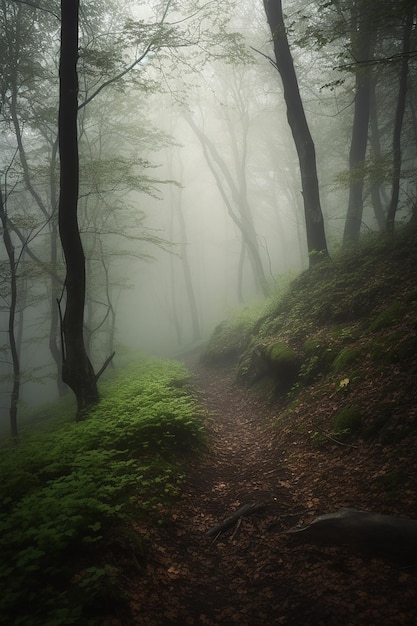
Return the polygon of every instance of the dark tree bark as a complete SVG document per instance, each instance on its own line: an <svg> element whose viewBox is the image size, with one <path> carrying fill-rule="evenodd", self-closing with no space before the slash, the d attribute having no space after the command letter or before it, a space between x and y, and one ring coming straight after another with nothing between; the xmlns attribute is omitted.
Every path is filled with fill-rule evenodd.
<svg viewBox="0 0 417 626"><path fill-rule="evenodd" d="M77 99L78 87L77 65L78 53L78 22L79 0L61 0L61 48L59 72L60 76L60 95L58 124L60 164L59 230L66 266L65 290L66 294L65 311L62 322L63 352L62 378L75 394L77 402L77 416L79 420L88 408L97 403L99 398L96 377L85 348L83 329L86 283L85 258L79 230L77 217L79 182L79 162L77 128L78 103Z"/></svg>
<svg viewBox="0 0 417 626"><path fill-rule="evenodd" d="M376 221L380 231L384 230L386 222L381 196L381 187L380 176L378 171L382 157L377 109L377 103L375 90L377 81L373 80L371 85L370 104L370 141L371 155L374 159L374 163L379 166L376 172L370 181L372 202Z"/></svg>
<svg viewBox="0 0 417 626"><path fill-rule="evenodd" d="M15 323L17 308L17 276L15 254L13 243L10 234L5 205L3 199L3 194L0 188L0 221L2 228L2 236L8 258L10 273L10 302L8 320L8 331L9 343L12 361L13 374L12 381L12 387L10 397L10 407L9 411L11 436L15 437L18 435L17 418L17 412L20 389L20 365L18 349L18 343L15 330Z"/></svg>
<svg viewBox="0 0 417 626"><path fill-rule="evenodd" d="M264 0L264 6L267 19L272 35L277 69L281 76L287 110L287 116L294 140L298 156L300 168L309 260L310 267L328 255L323 216L321 208L316 161L315 148L306 118L304 109L299 90L298 83L290 50L283 17L281 0Z"/></svg>
<svg viewBox="0 0 417 626"><path fill-rule="evenodd" d="M351 144L349 158L350 182L348 206L343 237L343 245L355 245L359 242L363 211L363 195L364 179L362 169L365 161L368 138L368 131L370 111L371 83L370 68L360 64L371 59L375 39L374 34L369 31L369 9L365 5L364 0L359 0L353 3L351 12L352 16L352 52L356 62L354 116L353 120Z"/></svg>
<svg viewBox="0 0 417 626"><path fill-rule="evenodd" d="M394 225L396 212L398 207L401 171L401 136L406 103L408 76L408 67L411 37L413 26L414 10L410 9L407 16L404 28L403 45L403 55L401 65L398 98L395 119L393 138L393 168L391 197L387 215L387 228L388 234L392 235L394 231Z"/></svg>
<svg viewBox="0 0 417 626"><path fill-rule="evenodd" d="M58 225L57 212L59 199L58 195L56 169L58 146L58 138L53 143L51 149L51 158L49 170L50 192L51 218L49 221L50 243L50 266L52 270L50 274L51 310L51 315L49 333L49 348L57 368L57 384L58 392L60 397L64 396L67 391L67 387L62 380L61 372L62 362L62 347L59 342L59 314L57 302L62 292L63 284L61 280L57 279L56 273L58 264Z"/></svg>

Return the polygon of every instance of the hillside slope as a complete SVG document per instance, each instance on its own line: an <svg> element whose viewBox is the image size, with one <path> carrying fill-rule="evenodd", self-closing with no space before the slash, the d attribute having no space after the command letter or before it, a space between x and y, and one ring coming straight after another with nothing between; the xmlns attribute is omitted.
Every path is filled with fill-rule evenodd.
<svg viewBox="0 0 417 626"><path fill-rule="evenodd" d="M191 373L204 419L206 450L190 460L178 498L172 505L157 507L158 519L136 519L130 529L147 544L146 568L140 572L123 571L129 611L110 615L106 626L159 626L171 624L262 626L266 624L309 625L366 625L407 626L415 622L417 599L416 535L407 534L407 538L364 531L363 526L350 527L348 541L325 526L324 541L287 532L308 525L318 516L348 507L393 515L398 528L398 518L417 518L416 493L417 483L416 422L415 401L417 294L415 275L417 247L412 233L404 233L394 243L374 242L349 255L344 254L296 278L282 298L269 302L261 314L248 309L217 327L201 360L196 352L181 356ZM253 512L237 520L236 513L249 505ZM229 517L234 514L235 524L219 524Z"/></svg>
<svg viewBox="0 0 417 626"><path fill-rule="evenodd" d="M343 253L296 278L282 297L268 306L259 318L242 315L218 326L202 359L209 364L227 362L235 369L237 381L271 400L276 416L275 423L282 441L287 441L289 464L298 468L297 479L301 481L300 504L307 502L313 509L319 500L321 512L341 506L352 506L416 517L417 435L416 379L417 369L417 243L414 230L399 234L393 243L382 240L370 241L354 252ZM341 479L336 485L333 479L336 474ZM316 471L309 472L313 463Z"/></svg>

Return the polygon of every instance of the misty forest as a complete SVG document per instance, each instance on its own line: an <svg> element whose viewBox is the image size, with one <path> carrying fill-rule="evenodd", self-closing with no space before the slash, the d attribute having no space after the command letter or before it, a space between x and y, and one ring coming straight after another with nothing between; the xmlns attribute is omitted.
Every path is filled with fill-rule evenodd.
<svg viewBox="0 0 417 626"><path fill-rule="evenodd" d="M417 607L417 0L0 0L0 493L0 623L17 626L157 626L172 625L408 626L416 623Z"/></svg>

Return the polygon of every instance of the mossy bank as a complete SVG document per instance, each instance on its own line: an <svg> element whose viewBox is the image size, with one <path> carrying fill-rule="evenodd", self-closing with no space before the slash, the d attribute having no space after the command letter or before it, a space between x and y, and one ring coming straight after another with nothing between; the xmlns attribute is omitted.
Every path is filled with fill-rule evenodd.
<svg viewBox="0 0 417 626"><path fill-rule="evenodd" d="M219 363L224 354L235 369L237 382L254 388L281 406L276 415L280 425L316 434L342 437L376 438L381 442L398 441L416 432L417 421L415 377L417 372L417 239L415 230L406 229L391 240L380 237L371 237L355 250L340 252L295 278L285 292L267 302L262 313L254 317L249 308L247 317L241 312L235 322L231 319L219 326L210 341L204 358L206 362Z"/></svg>

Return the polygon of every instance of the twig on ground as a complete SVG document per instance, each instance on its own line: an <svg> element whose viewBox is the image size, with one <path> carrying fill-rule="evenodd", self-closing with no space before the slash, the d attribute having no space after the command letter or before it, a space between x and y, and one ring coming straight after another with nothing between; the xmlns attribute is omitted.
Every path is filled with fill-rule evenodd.
<svg viewBox="0 0 417 626"><path fill-rule="evenodd" d="M227 518L222 522L218 524L209 530L206 534L208 536L212 536L222 532L226 530L232 526L243 516L248 515L264 507L258 503L254 503L252 504L247 504L238 509L234 514Z"/></svg>
<svg viewBox="0 0 417 626"><path fill-rule="evenodd" d="M323 436L324 436L331 441L339 445L352 448L358 448L358 446L353 444L348 444L341 441L323 432L322 431Z"/></svg>
<svg viewBox="0 0 417 626"><path fill-rule="evenodd" d="M240 527L240 526L242 522L242 518L239 518L236 525L234 530L231 536L232 541L233 539L234 538L236 533Z"/></svg>

